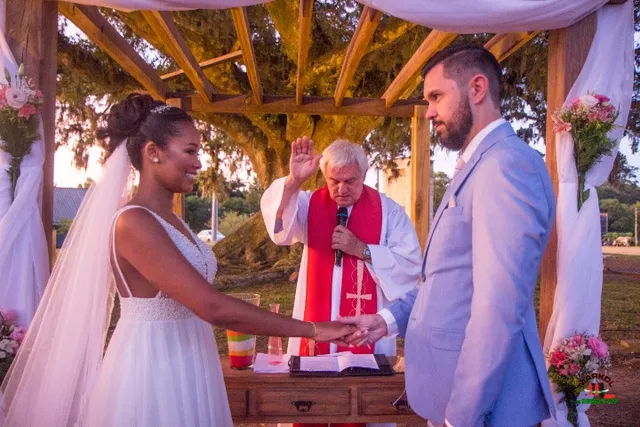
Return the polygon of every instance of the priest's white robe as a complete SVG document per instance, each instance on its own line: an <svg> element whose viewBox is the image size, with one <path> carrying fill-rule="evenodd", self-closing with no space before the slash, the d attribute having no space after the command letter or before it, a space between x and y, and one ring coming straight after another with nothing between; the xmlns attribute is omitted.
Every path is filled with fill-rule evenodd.
<svg viewBox="0 0 640 427"><path fill-rule="evenodd" d="M420 276L422 256L421 249L414 226L400 205L381 193L382 223L380 241L379 245L368 245L371 252L371 263L364 263L376 284L377 294L378 310L382 309L414 288L417 284ZM283 247L298 242L305 244L300 267L293 310L293 318L303 319L305 308L307 264L307 229L309 205L312 191L299 191L297 195L293 195L284 210L282 218L282 230L275 234L276 214L282 199L285 178L279 178L265 192L261 200L261 209L268 232L273 242ZM342 279L342 267L333 265L331 320L335 320L339 314ZM375 353L396 356L396 336L382 339L375 345ZM288 354L299 354L300 338L289 338ZM330 344L330 353L336 352L337 348L335 344Z"/></svg>

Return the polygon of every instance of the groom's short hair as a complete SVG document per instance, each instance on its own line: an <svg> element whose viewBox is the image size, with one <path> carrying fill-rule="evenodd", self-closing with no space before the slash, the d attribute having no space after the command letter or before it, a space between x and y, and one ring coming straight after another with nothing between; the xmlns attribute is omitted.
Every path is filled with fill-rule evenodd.
<svg viewBox="0 0 640 427"><path fill-rule="evenodd" d="M501 79L502 73L501 66L493 55L486 49L480 45L466 44L460 44L448 47L438 52L428 60L422 71L422 78L424 79L427 73L439 64L443 65L444 77L455 80L459 87L461 87L468 82L473 75L480 73L486 76L489 82L489 93L496 106L499 108L501 103L502 89L502 83Z"/></svg>

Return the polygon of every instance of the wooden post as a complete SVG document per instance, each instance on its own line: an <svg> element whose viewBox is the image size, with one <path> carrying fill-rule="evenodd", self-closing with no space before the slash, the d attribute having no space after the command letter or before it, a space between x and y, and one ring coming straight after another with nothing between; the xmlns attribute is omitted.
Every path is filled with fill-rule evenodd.
<svg viewBox="0 0 640 427"><path fill-rule="evenodd" d="M41 118L43 125L43 133L45 152L45 158L43 170L42 217L46 236L52 236L53 225L54 183L54 170L56 119L57 62L58 16L58 3L53 1L44 1L42 19L42 51L39 87L44 96L44 103L41 109ZM56 252L56 239L47 242L51 254ZM50 257L50 268L53 268L54 257Z"/></svg>
<svg viewBox="0 0 640 427"><path fill-rule="evenodd" d="M180 193L176 193L178 194L174 194L173 207L173 211L182 218L184 219L185 217L185 198L184 194Z"/></svg>
<svg viewBox="0 0 640 427"><path fill-rule="evenodd" d="M14 1L6 3L6 34L7 40L17 62L24 64L27 76L31 78L43 93L45 102L41 108L41 118L43 123L45 155L43 171L42 206L42 217L45 234L49 251L53 250L55 243L52 239L53 221L53 174L55 143L55 111L57 44L57 2L41 0L26 0L18 2Z"/></svg>
<svg viewBox="0 0 640 427"><path fill-rule="evenodd" d="M580 72L585 61L596 29L596 17L595 13L567 28L550 31L548 45L548 78L546 140L546 152L545 157L556 195L558 190L558 179L555 135L551 118L551 114L561 107ZM557 233L554 225L547 250L542 261L540 293L539 332L543 341L551 315L557 281L557 252L558 248Z"/></svg>
<svg viewBox="0 0 640 427"><path fill-rule="evenodd" d="M412 121L411 146L411 218L416 229L420 244L423 250L426 244L429 230L429 211L430 189L430 126L429 122L425 117L427 106L415 106Z"/></svg>

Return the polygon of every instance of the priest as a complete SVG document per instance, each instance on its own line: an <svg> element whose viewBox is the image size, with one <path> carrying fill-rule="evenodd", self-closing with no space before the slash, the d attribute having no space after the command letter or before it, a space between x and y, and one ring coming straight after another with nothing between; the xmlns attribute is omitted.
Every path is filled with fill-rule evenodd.
<svg viewBox="0 0 640 427"><path fill-rule="evenodd" d="M383 194L364 184L368 163L364 150L360 145L343 140L334 141L321 155L314 154L314 142L305 136L291 143L290 175L276 180L265 192L261 201L261 209L268 232L275 244L283 246L302 241L304 248L298 279L293 312L293 318L316 322L357 314L376 313L393 301L403 296L417 285L421 269L421 251L415 228L401 206ZM378 341L373 348L344 348L332 343L317 343L312 340L295 338L289 340L288 354L317 355L343 351L396 355L395 336ZM315 191L301 191L302 184L314 175L319 166L327 185Z"/></svg>

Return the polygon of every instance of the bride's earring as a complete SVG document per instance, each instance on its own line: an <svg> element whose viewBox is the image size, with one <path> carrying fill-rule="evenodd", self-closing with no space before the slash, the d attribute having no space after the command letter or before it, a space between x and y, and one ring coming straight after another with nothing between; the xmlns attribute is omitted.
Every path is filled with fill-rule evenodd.
<svg viewBox="0 0 640 427"><path fill-rule="evenodd" d="M159 163L159 158L155 157L154 157L152 161L154 162L152 163L157 163L155 164Z"/></svg>

